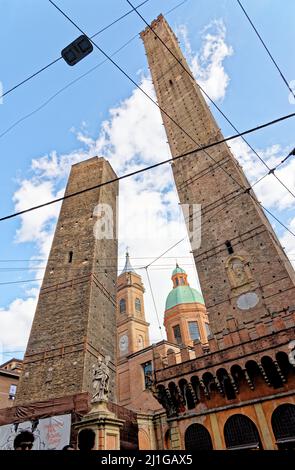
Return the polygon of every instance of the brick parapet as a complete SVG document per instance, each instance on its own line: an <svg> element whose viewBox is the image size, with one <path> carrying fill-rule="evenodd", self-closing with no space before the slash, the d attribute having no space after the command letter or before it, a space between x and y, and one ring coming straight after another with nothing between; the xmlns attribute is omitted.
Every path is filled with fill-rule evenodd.
<svg viewBox="0 0 295 470"><path fill-rule="evenodd" d="M157 383L163 382L170 379L173 375L178 377L199 371L215 373L218 368L222 366L229 368L233 365L237 364L244 368L246 362L252 359L256 361L266 355L274 359L277 352L282 351L288 354L288 343L294 339L295 330L295 326L292 326L255 339L246 341L239 344L232 344L216 351L217 343L214 337L209 337L209 344L204 346L199 342L195 342L195 346L194 350L196 355L194 359L186 360L179 363L179 356L188 358L188 354L184 355L183 349L181 353L169 352L168 360L165 367L162 366L165 364L164 358L158 355L155 362L155 366L157 379ZM227 335L231 337L231 331Z"/></svg>

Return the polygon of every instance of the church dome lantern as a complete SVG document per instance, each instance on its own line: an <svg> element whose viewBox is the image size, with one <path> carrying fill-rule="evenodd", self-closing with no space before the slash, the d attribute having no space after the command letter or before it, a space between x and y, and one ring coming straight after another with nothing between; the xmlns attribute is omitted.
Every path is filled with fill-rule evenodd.
<svg viewBox="0 0 295 470"><path fill-rule="evenodd" d="M175 343L188 345L192 346L195 340L199 340L206 344L208 334L210 333L208 319L203 297L200 292L189 285L186 271L177 264L172 273L171 279L173 283L173 288L167 296L165 307L164 322L168 340Z"/></svg>

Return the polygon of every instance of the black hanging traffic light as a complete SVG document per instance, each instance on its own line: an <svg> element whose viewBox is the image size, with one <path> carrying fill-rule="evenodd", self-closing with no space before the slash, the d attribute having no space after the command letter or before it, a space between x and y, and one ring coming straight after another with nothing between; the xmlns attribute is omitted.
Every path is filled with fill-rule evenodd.
<svg viewBox="0 0 295 470"><path fill-rule="evenodd" d="M61 51L61 55L68 65L73 66L93 51L93 46L90 40L84 35L82 35L79 37Z"/></svg>

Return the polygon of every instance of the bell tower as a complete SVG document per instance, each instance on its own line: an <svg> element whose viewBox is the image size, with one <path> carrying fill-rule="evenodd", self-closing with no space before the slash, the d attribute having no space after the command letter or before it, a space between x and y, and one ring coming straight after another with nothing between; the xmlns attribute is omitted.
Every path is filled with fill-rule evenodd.
<svg viewBox="0 0 295 470"><path fill-rule="evenodd" d="M251 189L242 169L225 142L202 152L193 153L172 163L172 168L180 202L191 209L193 204L201 205L201 246L191 246L210 323L211 330L218 338L222 339L227 319L233 319L237 328L255 329L255 322L262 322L270 328L273 316L284 316L287 311L295 306L295 273L276 235ZM161 112L171 152L173 158L204 145L224 139L221 132L195 80L181 51L176 37L164 18L161 14L152 24L141 33L159 105L167 114Z"/></svg>
<svg viewBox="0 0 295 470"><path fill-rule="evenodd" d="M117 339L118 343L117 348L117 356L119 361L123 359L128 355L149 346L149 333L148 328L150 324L145 321L144 300L143 296L144 292L144 288L142 283L141 276L136 273L130 262L129 254L127 251L124 269L118 278L117 285Z"/></svg>

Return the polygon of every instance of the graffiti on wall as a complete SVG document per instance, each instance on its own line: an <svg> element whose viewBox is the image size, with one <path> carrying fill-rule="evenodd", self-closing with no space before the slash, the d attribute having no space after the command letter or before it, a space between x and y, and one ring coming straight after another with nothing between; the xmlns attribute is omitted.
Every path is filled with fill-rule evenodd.
<svg viewBox="0 0 295 470"><path fill-rule="evenodd" d="M28 421L21 423L0 426L0 450L13 450L13 442L16 435L25 430L33 432L35 437L33 450L61 450L65 445L69 444L71 429L71 414L67 414L33 421Z"/></svg>

